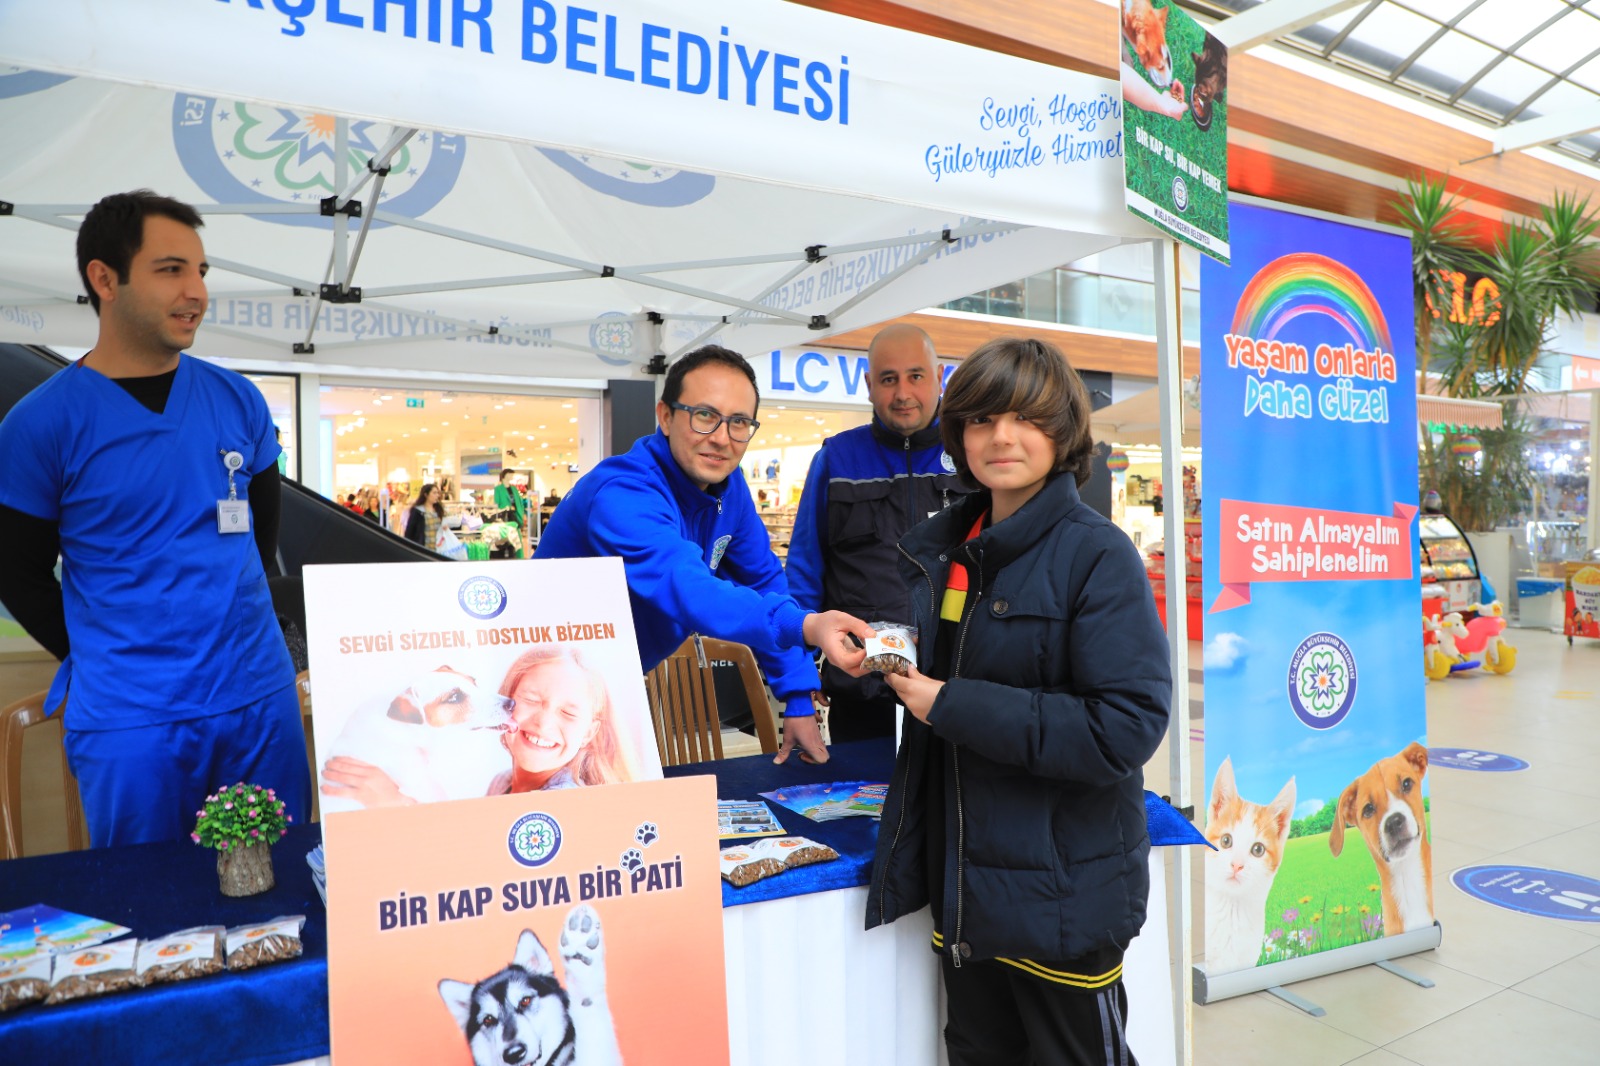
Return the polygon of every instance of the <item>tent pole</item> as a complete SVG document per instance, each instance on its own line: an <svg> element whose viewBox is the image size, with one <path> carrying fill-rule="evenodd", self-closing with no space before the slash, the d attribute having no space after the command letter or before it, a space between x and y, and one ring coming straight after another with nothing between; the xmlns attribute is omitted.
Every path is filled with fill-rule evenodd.
<svg viewBox="0 0 1600 1066"><path fill-rule="evenodd" d="M342 289L347 283L349 272L347 268L348 234L348 216L342 213L335 213L333 217L333 253L334 257L332 276ZM348 153L349 149L349 119L342 117L335 119L334 172L334 188L344 188L349 181Z"/></svg>
<svg viewBox="0 0 1600 1066"><path fill-rule="evenodd" d="M1181 289L1178 243L1165 238L1152 243L1156 304L1156 331L1164 512L1166 630L1173 685L1168 731L1169 789L1172 803L1179 808L1190 807L1191 788L1187 608L1187 560L1185 546L1182 438ZM1192 1062L1192 1000L1188 986L1193 960L1191 933L1191 848L1178 847L1167 861L1169 937L1177 936L1172 973L1174 1043L1184 1064Z"/></svg>
<svg viewBox="0 0 1600 1066"><path fill-rule="evenodd" d="M373 219L372 213L366 213L356 236L355 246L350 256L346 271L342 277L341 284L342 290L351 288L362 250ZM373 186L372 200L377 203L381 197L385 176L382 172L376 176Z"/></svg>

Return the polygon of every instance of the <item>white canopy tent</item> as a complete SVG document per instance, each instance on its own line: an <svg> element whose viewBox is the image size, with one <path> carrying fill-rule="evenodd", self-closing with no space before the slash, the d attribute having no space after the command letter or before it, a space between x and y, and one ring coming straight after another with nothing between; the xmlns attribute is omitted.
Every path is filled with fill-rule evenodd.
<svg viewBox="0 0 1600 1066"><path fill-rule="evenodd" d="M301 5L242 0L186 6L180 28L157 0L41 5L0 0L0 65L1 201L10 204L0 256L0 340L92 344L94 325L73 266L71 240L80 214L105 192L144 185L198 204L205 215L214 309L195 350L204 356L603 380L712 338L746 353L807 342L1056 266L1149 231L1122 209L1120 138L1112 83L781 3L743 6L736 22L709 4L628 4L626 14L579 22L579 11L540 3L439 27L433 44L426 18L408 24L394 5Z"/></svg>
<svg viewBox="0 0 1600 1066"><path fill-rule="evenodd" d="M1151 388L1095 411L1091 417L1095 439L1109 443L1156 445L1162 444L1160 400L1160 389ZM1193 402L1186 401L1182 406L1182 446L1198 448L1200 441L1200 412Z"/></svg>
<svg viewBox="0 0 1600 1066"><path fill-rule="evenodd" d="M1155 242L1162 439L1173 441L1179 414L1176 250L1123 208L1120 92L1117 83L772 0L619 0L600 13L555 2L312 0L0 0L0 337L0 341L89 346L96 330L73 265L72 236L81 214L105 193L145 186L195 203L205 216L212 308L194 351L206 357L267 362L304 373L384 370L519 377L590 385L641 372L710 339L748 353L818 340L1078 259L1122 241ZM1168 878L1175 953L1172 1041L1149 1061L1187 1047L1189 855L1181 848ZM1189 792L1186 634L1182 609L1168 610L1175 693L1170 733L1172 796L1181 806ZM1178 450L1168 446L1169 477L1177 478Z"/></svg>

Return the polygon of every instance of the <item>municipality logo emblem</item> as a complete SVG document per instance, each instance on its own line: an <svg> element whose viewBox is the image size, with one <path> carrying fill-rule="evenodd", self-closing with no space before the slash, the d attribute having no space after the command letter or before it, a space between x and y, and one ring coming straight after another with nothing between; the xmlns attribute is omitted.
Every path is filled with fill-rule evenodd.
<svg viewBox="0 0 1600 1066"><path fill-rule="evenodd" d="M710 561L710 570L715 571L720 563L732 538L731 534L720 537L714 544Z"/></svg>
<svg viewBox="0 0 1600 1066"><path fill-rule="evenodd" d="M515 821L508 835L507 844L511 857L524 866L537 867L548 863L558 852L562 842L562 833L559 823L549 815L541 812L524 814Z"/></svg>
<svg viewBox="0 0 1600 1066"><path fill-rule="evenodd" d="M1355 700L1357 681L1356 661L1347 644L1335 634L1320 632L1307 637L1299 644L1290 661L1287 680L1291 707L1302 722L1313 729L1328 729L1340 723L1347 715Z"/></svg>
<svg viewBox="0 0 1600 1066"><path fill-rule="evenodd" d="M941 467L948 473L955 473L957 468L953 458L946 452L941 452Z"/></svg>
<svg viewBox="0 0 1600 1066"><path fill-rule="evenodd" d="M472 617L482 620L493 619L503 612L508 602L506 590L499 582L489 577L480 575L472 577L463 582L458 591L458 603Z"/></svg>
<svg viewBox="0 0 1600 1066"><path fill-rule="evenodd" d="M1173 202L1177 210L1181 212L1186 211L1189 204L1189 195L1186 182L1182 175L1177 175L1173 177L1172 188Z"/></svg>
<svg viewBox="0 0 1600 1066"><path fill-rule="evenodd" d="M632 317L624 312L609 311L599 314L589 331L590 346L601 361L614 366L626 366L632 362L634 343L634 327Z"/></svg>
<svg viewBox="0 0 1600 1066"><path fill-rule="evenodd" d="M336 193L336 117L327 113L303 112L255 103L176 94L172 114L174 145L184 169L200 188L217 203L257 205L282 204L315 204ZM392 158L378 203L364 202L366 210L381 209L415 219L434 207L455 187L466 151L465 137L420 130ZM347 127L347 165L358 174L384 149L396 128L382 123L351 120ZM259 216L271 223L330 228L334 219L314 213Z"/></svg>

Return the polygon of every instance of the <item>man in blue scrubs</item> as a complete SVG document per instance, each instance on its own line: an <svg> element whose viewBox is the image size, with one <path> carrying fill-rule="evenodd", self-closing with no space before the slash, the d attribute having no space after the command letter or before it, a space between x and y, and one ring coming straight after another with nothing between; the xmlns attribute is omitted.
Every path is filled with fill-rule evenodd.
<svg viewBox="0 0 1600 1066"><path fill-rule="evenodd" d="M184 838L207 794L241 780L271 788L299 821L309 811L310 783L294 674L268 592L264 565L275 556L280 487L274 426L260 391L241 376L184 355L208 306L200 216L186 204L141 190L106 197L86 215L76 240L80 275L100 320L96 347L18 402L0 427L0 551L8 561L0 583L0 599L30 634L62 660L47 700L50 710L63 705L67 759L80 784L92 844L100 846ZM51 573L58 552L63 566L60 584Z"/></svg>

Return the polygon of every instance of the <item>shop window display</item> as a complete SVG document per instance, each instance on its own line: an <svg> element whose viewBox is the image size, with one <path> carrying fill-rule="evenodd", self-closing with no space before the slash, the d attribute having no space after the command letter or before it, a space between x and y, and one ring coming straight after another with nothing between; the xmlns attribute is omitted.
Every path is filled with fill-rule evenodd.
<svg viewBox="0 0 1600 1066"><path fill-rule="evenodd" d="M320 389L323 424L331 428L334 480L330 494L342 501L365 490L375 517L399 533L417 490L426 482L439 485L451 531L469 558L522 558L530 553L556 504L586 468L599 460L599 399L585 396L540 396L416 388L400 384L329 384ZM519 509L496 497L505 473L523 505Z"/></svg>

